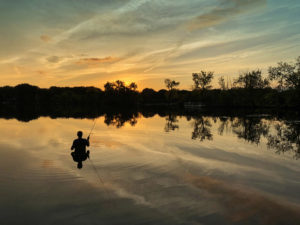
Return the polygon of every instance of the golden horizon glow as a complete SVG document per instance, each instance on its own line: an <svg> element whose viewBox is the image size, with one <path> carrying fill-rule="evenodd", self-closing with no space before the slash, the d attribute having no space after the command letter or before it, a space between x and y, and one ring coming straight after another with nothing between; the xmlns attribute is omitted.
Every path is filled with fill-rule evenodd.
<svg viewBox="0 0 300 225"><path fill-rule="evenodd" d="M292 61L299 55L300 47L299 14L300 4L297 0L292 0L288 3L275 0L255 0L251 1L221 0L206 1L192 0L188 3L177 0L154 1L144 0L138 1L134 0L114 1L102 0L98 2L88 0L83 2L77 1L71 4L65 0L49 2L45 11L45 0L41 0L37 2L25 1L19 2L4 0L1 6L0 69L0 86L9 85L14 86L21 83L27 83L45 88L52 86L94 86L103 89L103 85L108 81L122 80L126 82L136 82L139 90L147 87L157 90L164 88L164 79L169 78L180 82L179 89L190 89L193 83L191 74L203 70L215 72L215 79L212 84L217 87L217 81L220 76L228 77L233 80L240 72L260 68L266 76L268 67L274 65L280 61ZM13 25L17 23L18 29Z"/></svg>

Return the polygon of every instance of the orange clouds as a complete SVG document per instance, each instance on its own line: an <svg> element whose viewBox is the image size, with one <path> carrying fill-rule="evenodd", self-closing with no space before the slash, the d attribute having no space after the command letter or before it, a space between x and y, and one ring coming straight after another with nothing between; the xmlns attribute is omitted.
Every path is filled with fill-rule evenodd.
<svg viewBox="0 0 300 225"><path fill-rule="evenodd" d="M246 12L254 8L265 6L267 2L266 0L246 0L242 1L236 0L225 0L222 7L220 6L217 7L212 10L197 17L187 23L187 27L189 31L192 31L217 25L230 19L238 15Z"/></svg>
<svg viewBox="0 0 300 225"><path fill-rule="evenodd" d="M45 75L47 72L43 70L37 70L36 72L40 75Z"/></svg>
<svg viewBox="0 0 300 225"><path fill-rule="evenodd" d="M107 56L109 57L99 58L82 58L78 61L75 63L80 64L82 64L91 66L99 64L107 63L111 63L115 62L119 60L119 58L117 57Z"/></svg>
<svg viewBox="0 0 300 225"><path fill-rule="evenodd" d="M53 39L49 36L45 35L41 35L40 38L43 42L47 43L51 41Z"/></svg>

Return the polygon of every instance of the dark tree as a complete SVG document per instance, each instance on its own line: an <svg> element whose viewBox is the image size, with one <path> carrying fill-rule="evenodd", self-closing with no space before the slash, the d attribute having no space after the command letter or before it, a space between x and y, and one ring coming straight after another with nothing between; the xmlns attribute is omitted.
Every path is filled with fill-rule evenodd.
<svg viewBox="0 0 300 225"><path fill-rule="evenodd" d="M269 82L268 79L263 79L261 70L255 70L257 71L246 72L240 75L239 76L234 82L234 85L240 87L247 89L260 89L265 88L269 86Z"/></svg>
<svg viewBox="0 0 300 225"><path fill-rule="evenodd" d="M224 77L222 75L218 80L219 85L221 89L222 90L226 90L226 86Z"/></svg>
<svg viewBox="0 0 300 225"><path fill-rule="evenodd" d="M125 82L123 81L118 80L114 82L115 86L115 90L119 92L124 92L126 89Z"/></svg>
<svg viewBox="0 0 300 225"><path fill-rule="evenodd" d="M131 82L128 87L130 90L135 91L137 90L137 84L135 82Z"/></svg>
<svg viewBox="0 0 300 225"><path fill-rule="evenodd" d="M106 92L109 92L114 90L115 88L115 84L111 82L106 82L108 83L105 83L104 87Z"/></svg>
<svg viewBox="0 0 300 225"><path fill-rule="evenodd" d="M168 90L172 90L177 86L179 86L180 82L176 82L175 80L165 79L165 81L164 81L166 86Z"/></svg>
<svg viewBox="0 0 300 225"><path fill-rule="evenodd" d="M288 88L293 88L300 89L300 56L299 56L294 64L290 64L285 62L279 62L277 66L278 67L269 67L269 76L270 80L276 80L278 83L278 87L280 90Z"/></svg>
<svg viewBox="0 0 300 225"><path fill-rule="evenodd" d="M192 75L194 83L194 89L201 89L203 90L212 88L210 84L214 76L214 72L210 72L202 71L199 73L193 73Z"/></svg>

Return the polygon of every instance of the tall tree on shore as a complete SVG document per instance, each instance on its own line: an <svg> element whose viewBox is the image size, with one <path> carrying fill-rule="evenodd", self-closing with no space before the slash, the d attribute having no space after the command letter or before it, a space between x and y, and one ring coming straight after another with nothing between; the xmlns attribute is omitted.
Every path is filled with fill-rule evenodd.
<svg viewBox="0 0 300 225"><path fill-rule="evenodd" d="M269 80L267 79L263 79L261 70L254 70L250 72L246 72L240 75L239 76L234 82L234 84L235 86L240 87L247 89L256 89L265 88L269 86Z"/></svg>
<svg viewBox="0 0 300 225"><path fill-rule="evenodd" d="M125 82L120 80L118 80L114 82L115 86L115 90L119 92L122 92L126 90Z"/></svg>
<svg viewBox="0 0 300 225"><path fill-rule="evenodd" d="M285 62L279 62L277 66L278 67L269 67L269 79L272 80L276 80L278 83L278 89L283 90L281 89L292 88L300 89L300 56L299 56L294 64L290 64Z"/></svg>
<svg viewBox="0 0 300 225"><path fill-rule="evenodd" d="M115 84L112 82L106 82L104 85L105 91L108 92L113 91L115 87Z"/></svg>
<svg viewBox="0 0 300 225"><path fill-rule="evenodd" d="M137 87L137 84L135 82L131 82L128 87L130 90L136 91Z"/></svg>
<svg viewBox="0 0 300 225"><path fill-rule="evenodd" d="M214 72L210 72L202 71L199 73L193 73L192 75L194 83L194 89L202 89L200 90L210 89L212 86L209 84L211 83L214 76Z"/></svg>
<svg viewBox="0 0 300 225"><path fill-rule="evenodd" d="M126 86L124 81L118 80L114 81L116 82L106 82L104 86L106 92L108 92L113 91L123 93L121 92L126 92L130 90L131 91L136 91L137 87L137 84L135 82L131 82L128 86Z"/></svg>
<svg viewBox="0 0 300 225"><path fill-rule="evenodd" d="M168 90L172 90L177 86L179 86L180 82L176 82L175 80L165 79L164 81L166 86Z"/></svg>
<svg viewBox="0 0 300 225"><path fill-rule="evenodd" d="M222 75L218 80L219 85L222 90L226 90L226 86L224 77Z"/></svg>

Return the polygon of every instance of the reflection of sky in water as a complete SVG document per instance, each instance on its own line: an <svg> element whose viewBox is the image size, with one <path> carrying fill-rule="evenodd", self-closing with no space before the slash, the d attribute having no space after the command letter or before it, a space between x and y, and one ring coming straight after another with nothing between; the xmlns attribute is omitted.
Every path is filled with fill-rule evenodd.
<svg viewBox="0 0 300 225"><path fill-rule="evenodd" d="M9 224L23 224L23 222L38 224L62 223L67 224L97 224L99 220L104 224L256 224L298 224L300 220L299 215L300 196L299 191L299 160L295 160L289 153L278 155L266 147L266 141L263 137L260 144L250 144L246 141L238 138L230 129L224 131L223 135L218 135L220 124L210 118L213 141L191 139L195 121L188 121L184 118L177 118L179 129L175 128L174 131L165 132L166 119L156 116L151 118L140 118L135 126L126 125L120 129L104 124L104 117L99 118L91 138L91 158L97 171L95 171L90 161L83 162L83 170L78 170L70 155L70 146L80 128L86 136L93 124L92 120L42 118L26 123L19 122L15 120L1 120L0 143L0 180L0 199L1 221L5 221ZM104 184L98 179L97 172Z"/></svg>

